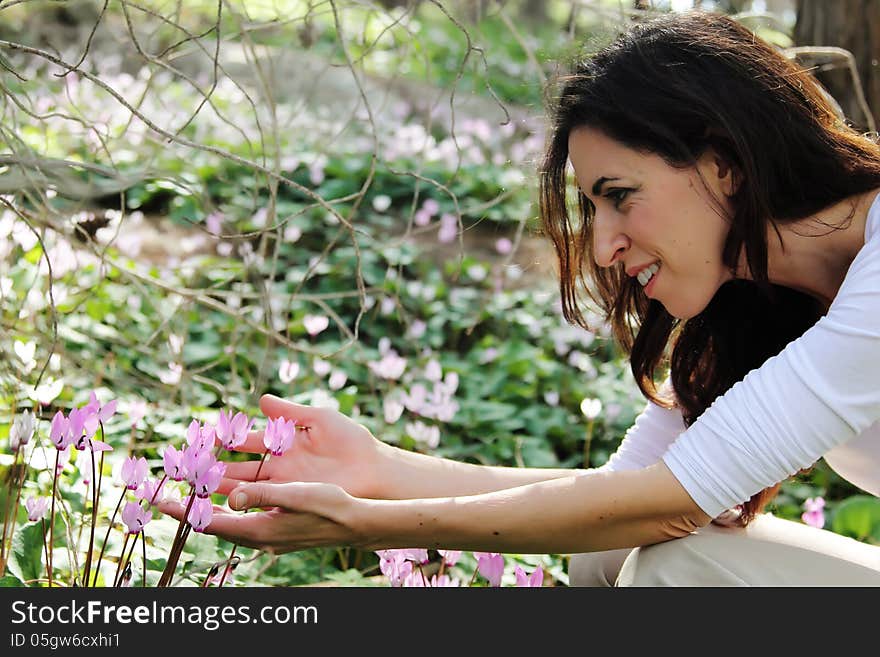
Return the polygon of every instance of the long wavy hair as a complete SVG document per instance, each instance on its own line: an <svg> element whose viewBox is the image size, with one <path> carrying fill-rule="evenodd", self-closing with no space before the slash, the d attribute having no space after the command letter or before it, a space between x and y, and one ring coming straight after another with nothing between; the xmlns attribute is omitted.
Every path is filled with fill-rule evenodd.
<svg viewBox="0 0 880 657"><path fill-rule="evenodd" d="M635 380L646 397L666 408L680 406L686 425L692 424L718 396L806 331L826 312L819 302L807 294L770 283L767 272L767 228L802 219L851 196L880 187L880 146L847 126L811 75L730 17L700 11L666 16L636 25L593 56L579 58L550 107L551 128L540 170L540 210L543 233L551 238L558 258L562 309L566 321L590 329L578 306L586 296L598 307L630 361ZM672 317L658 301L647 299L639 283L625 274L621 265L602 269L594 260L592 232L593 204L582 194L568 207L568 135L577 127L595 128L627 147L659 155L671 166L688 169L710 146L733 167L736 182L729 233L722 254L725 265L735 272L743 249L750 275L724 283L703 311L686 321ZM741 506L740 524L746 526L778 492L778 484L756 494ZM673 395L658 391L654 376L669 366Z"/></svg>

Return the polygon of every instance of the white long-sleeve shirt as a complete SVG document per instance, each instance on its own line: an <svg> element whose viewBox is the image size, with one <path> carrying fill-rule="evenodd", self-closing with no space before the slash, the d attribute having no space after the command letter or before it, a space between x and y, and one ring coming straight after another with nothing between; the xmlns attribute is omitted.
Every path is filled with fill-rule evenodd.
<svg viewBox="0 0 880 657"><path fill-rule="evenodd" d="M865 244L854 259L828 312L811 328L716 399L694 424L686 428L679 409L665 409L649 401L603 470L626 470L646 467L662 459L699 507L712 518L822 459L844 479L873 495L880 496L880 193L866 216Z"/></svg>

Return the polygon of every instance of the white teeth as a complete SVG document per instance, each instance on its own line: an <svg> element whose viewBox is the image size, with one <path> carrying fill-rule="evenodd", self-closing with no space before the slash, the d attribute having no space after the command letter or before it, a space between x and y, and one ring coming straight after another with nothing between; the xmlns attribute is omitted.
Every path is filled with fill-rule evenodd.
<svg viewBox="0 0 880 657"><path fill-rule="evenodd" d="M638 280L643 287L646 286L653 276L659 270L660 266L659 262L653 264L640 272L637 276Z"/></svg>

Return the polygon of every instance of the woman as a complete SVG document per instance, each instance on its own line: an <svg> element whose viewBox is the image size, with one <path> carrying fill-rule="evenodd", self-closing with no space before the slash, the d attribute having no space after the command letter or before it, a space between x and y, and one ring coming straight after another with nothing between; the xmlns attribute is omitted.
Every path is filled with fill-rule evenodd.
<svg viewBox="0 0 880 657"><path fill-rule="evenodd" d="M760 513L781 481L825 456L843 477L873 494L880 493L880 390L873 378L880 369L880 147L843 125L811 78L729 18L701 13L668 16L633 28L565 79L541 172L541 215L559 259L565 319L586 326L577 306L582 288L605 310L649 404L615 454L603 468L580 471L476 466L399 450L378 441L365 428L337 413L264 396L260 404L265 415L293 418L301 425L293 452L268 464L255 484L256 464L230 464L222 488L233 508L274 507L265 513L218 513L208 531L245 544L283 551L319 545L349 544L374 549L411 546L523 553L574 553L571 574L573 584L880 584L880 548ZM579 188L579 216L570 218L566 196L568 163ZM652 381L667 357L671 374L658 392ZM248 440L252 451L262 451L257 434ZM170 504L163 509L179 518L182 509Z"/></svg>

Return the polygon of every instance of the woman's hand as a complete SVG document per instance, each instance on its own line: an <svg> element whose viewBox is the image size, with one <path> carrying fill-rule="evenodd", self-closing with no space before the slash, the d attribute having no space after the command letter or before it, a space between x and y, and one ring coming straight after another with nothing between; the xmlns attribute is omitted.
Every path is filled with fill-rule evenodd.
<svg viewBox="0 0 880 657"><path fill-rule="evenodd" d="M270 507L272 510L246 513L234 513L215 505L212 520L204 531L245 546L267 550L277 554L319 546L361 546L368 542L358 529L359 512L366 501L352 497L337 485L320 483L291 483L275 484L260 482L238 485L229 496L230 507L239 510ZM159 504L159 510L180 520L186 508L178 502L165 501Z"/></svg>
<svg viewBox="0 0 880 657"><path fill-rule="evenodd" d="M335 484L355 497L381 497L382 478L380 465L385 457L393 448L376 439L367 428L344 415L331 409L301 405L270 395L264 395L260 401L260 408L267 417L294 420L297 427L292 447L281 456L269 456L261 469L258 461L228 462L225 477L218 488L217 493L227 494L241 483L254 481L259 469L259 481L275 484L294 482L322 482ZM263 431L251 432L244 444L235 450L264 455Z"/></svg>

